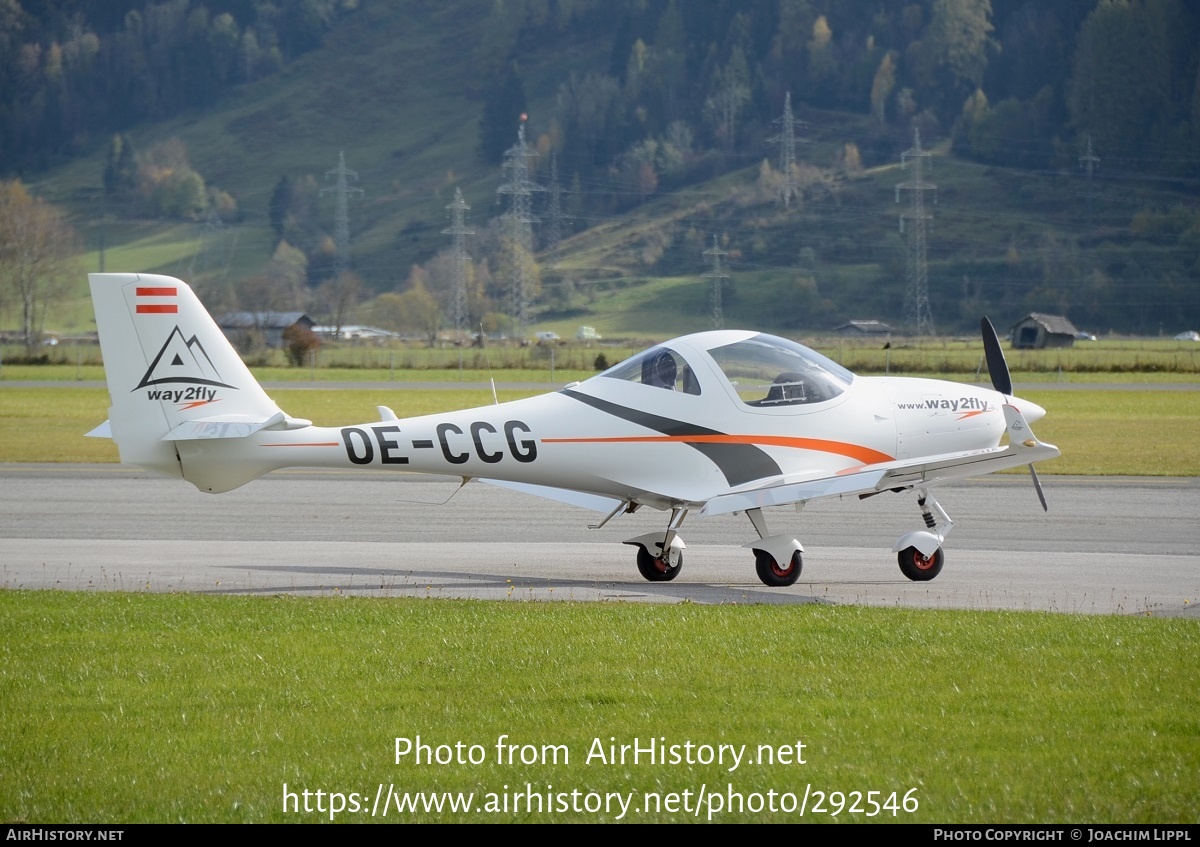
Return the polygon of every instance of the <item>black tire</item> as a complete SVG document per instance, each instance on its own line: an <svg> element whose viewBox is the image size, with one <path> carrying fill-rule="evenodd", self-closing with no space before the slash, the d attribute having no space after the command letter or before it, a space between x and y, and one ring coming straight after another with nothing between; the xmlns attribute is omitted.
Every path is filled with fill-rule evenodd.
<svg viewBox="0 0 1200 847"><path fill-rule="evenodd" d="M681 572L683 561L683 550L679 551L676 565L672 567L669 566L665 557L654 557L645 547L639 546L637 556L637 566L640 573L646 580L654 582L664 582L673 580Z"/></svg>
<svg viewBox="0 0 1200 847"><path fill-rule="evenodd" d="M775 587L784 587L792 585L796 582L802 571L802 556L799 550L794 551L787 568L781 568L772 555L760 550L755 550L755 557L756 571L761 582L768 586Z"/></svg>
<svg viewBox="0 0 1200 847"><path fill-rule="evenodd" d="M903 574L909 579L915 581L928 581L934 579L940 572L943 566L944 558L942 548L938 548L932 557L926 557L914 547L908 547L898 553L898 563Z"/></svg>

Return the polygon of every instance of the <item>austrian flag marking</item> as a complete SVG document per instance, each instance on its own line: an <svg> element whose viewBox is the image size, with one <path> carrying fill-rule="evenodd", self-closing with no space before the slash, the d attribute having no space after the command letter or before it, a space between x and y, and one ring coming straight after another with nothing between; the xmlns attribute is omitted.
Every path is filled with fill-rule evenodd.
<svg viewBox="0 0 1200 847"><path fill-rule="evenodd" d="M136 298L136 314L178 314L178 306L175 300L177 296L177 287L137 287L135 292ZM162 302L163 299L168 299L172 302ZM142 298L153 298L148 300Z"/></svg>

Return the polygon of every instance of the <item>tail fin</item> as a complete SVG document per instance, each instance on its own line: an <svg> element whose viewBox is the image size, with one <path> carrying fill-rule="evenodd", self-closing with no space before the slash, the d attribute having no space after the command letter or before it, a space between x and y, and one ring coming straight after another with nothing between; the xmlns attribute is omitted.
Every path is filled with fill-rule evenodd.
<svg viewBox="0 0 1200 847"><path fill-rule="evenodd" d="M232 477L223 469L218 487L201 481L216 469L201 467L215 457L180 445L200 439L242 438L266 427L288 428L308 423L290 420L264 392L189 286L173 277L129 273L88 275L111 400L110 429L123 461L169 476L186 478L205 490L229 490L264 472L250 468Z"/></svg>

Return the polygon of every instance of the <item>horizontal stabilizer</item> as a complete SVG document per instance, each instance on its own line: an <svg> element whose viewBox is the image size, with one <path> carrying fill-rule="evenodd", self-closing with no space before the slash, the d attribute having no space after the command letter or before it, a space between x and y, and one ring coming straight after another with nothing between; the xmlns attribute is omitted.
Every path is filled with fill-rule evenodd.
<svg viewBox="0 0 1200 847"><path fill-rule="evenodd" d="M244 438L264 429L287 430L300 429L311 425L311 421L287 417L282 411L264 420L257 420L249 416L239 415L205 417L186 421L163 436L163 441L181 441L207 439Z"/></svg>
<svg viewBox="0 0 1200 847"><path fill-rule="evenodd" d="M109 420L107 420L92 430L85 434L85 437L106 438L111 439L112 437L111 425Z"/></svg>

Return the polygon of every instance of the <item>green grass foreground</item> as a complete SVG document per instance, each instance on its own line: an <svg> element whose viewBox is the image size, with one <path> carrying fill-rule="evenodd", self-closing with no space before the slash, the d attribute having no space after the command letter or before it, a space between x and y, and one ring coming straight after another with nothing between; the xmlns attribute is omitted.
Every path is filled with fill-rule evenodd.
<svg viewBox="0 0 1200 847"><path fill-rule="evenodd" d="M1048 416L1033 427L1041 439L1059 446L1064 456L1038 466L1042 474L1200 476L1200 439L1196 439L1196 422L1200 417L1200 392L1165 390L1122 390L1068 391L1044 390L1023 392L1024 397L1047 408ZM9 386L0 389L0 462L117 462L117 447L109 440L82 437L105 419L108 400L106 389L68 386L50 388ZM375 421L377 404L389 405L401 418L491 404L491 390L478 385L460 390L408 389L271 390L271 395L289 414L329 426ZM504 390L497 393L502 402L541 392Z"/></svg>
<svg viewBox="0 0 1200 847"><path fill-rule="evenodd" d="M1193 674L1200 633L1195 621L1004 612L911 611L819 606L723 606L490 602L404 599L240 597L10 591L0 593L0 775L0 820L33 822L288 821L329 819L328 813L284 814L284 791L358 792L368 809L377 790L473 792L480 807L490 792L633 792L627 821L691 820L692 814L642 811L643 792L685 792L795 793L877 791L917 800L917 811L894 819L916 822L1197 822L1200 805L1200 700ZM612 821L617 813L512 811L417 812L399 819L417 821ZM681 763L587 760L597 740L607 756L610 742L679 745ZM396 762L396 738L416 738L446 758L458 743L465 759L475 744L478 764ZM686 764L687 745L747 745L741 765ZM799 813L715 813L716 821L793 821ZM760 744L797 753L805 762L760 762ZM894 820L890 811L876 816L843 811L836 820ZM833 821L830 799L825 814L810 811L802 820ZM517 748L497 763L497 740ZM371 813L346 811L338 819L367 821Z"/></svg>

